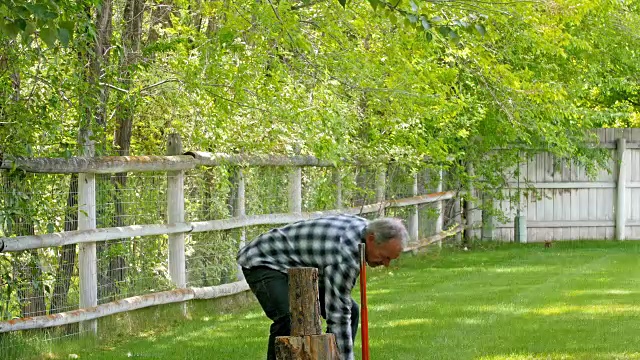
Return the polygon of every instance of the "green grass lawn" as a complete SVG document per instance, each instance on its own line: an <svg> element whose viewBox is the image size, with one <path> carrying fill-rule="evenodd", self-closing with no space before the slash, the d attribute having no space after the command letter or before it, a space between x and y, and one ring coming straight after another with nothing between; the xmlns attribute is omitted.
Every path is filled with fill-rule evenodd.
<svg viewBox="0 0 640 360"><path fill-rule="evenodd" d="M640 242L558 242L549 250L538 244L519 245L513 244L476 246L469 251L454 249L404 256L389 269L369 269L368 296L369 305L371 358L375 360L445 359L640 359ZM53 358L66 359L71 352L81 359L120 359L129 358L156 359L263 359L269 323L255 303L249 303L226 315L195 309L192 321L149 324L150 328L131 336L105 336L96 345L73 341L52 344L49 353L35 358ZM356 343L356 359L360 357L359 337ZM352 296L358 299L357 289Z"/></svg>

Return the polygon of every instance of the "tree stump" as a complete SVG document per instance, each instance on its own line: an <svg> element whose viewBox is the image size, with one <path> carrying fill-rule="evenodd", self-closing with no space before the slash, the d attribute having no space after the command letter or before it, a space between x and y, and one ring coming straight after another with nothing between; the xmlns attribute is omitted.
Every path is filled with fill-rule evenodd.
<svg viewBox="0 0 640 360"><path fill-rule="evenodd" d="M276 360L339 360L340 359L333 334L322 334L320 335L296 336L285 336L276 338Z"/></svg>
<svg viewBox="0 0 640 360"><path fill-rule="evenodd" d="M341 360L339 355L333 334L322 334L320 318L318 283L318 272L316 268L292 268L288 270L289 278L289 295L291 318L291 336L281 336L276 338L275 348L277 360Z"/></svg>

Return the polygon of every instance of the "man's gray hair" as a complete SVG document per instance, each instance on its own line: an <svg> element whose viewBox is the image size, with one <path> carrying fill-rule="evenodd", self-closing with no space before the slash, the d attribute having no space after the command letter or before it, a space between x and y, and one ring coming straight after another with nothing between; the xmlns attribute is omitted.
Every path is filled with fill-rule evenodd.
<svg viewBox="0 0 640 360"><path fill-rule="evenodd" d="M365 238L370 234L374 234L374 240L376 244L382 244L394 239L398 239L404 246L408 241L408 233L401 219L393 218L379 218L369 222L365 230Z"/></svg>

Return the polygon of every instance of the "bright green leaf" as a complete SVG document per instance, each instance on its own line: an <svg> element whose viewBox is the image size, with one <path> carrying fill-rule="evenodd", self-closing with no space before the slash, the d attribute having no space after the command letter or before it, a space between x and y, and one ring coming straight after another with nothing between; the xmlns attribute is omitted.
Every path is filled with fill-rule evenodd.
<svg viewBox="0 0 640 360"><path fill-rule="evenodd" d="M53 47L55 46L56 38L56 31L51 28L47 27L40 30L40 37L49 47Z"/></svg>
<svg viewBox="0 0 640 360"><path fill-rule="evenodd" d="M68 29L63 28L59 28L58 31L58 38L64 47L68 45L71 38L71 34Z"/></svg>
<svg viewBox="0 0 640 360"><path fill-rule="evenodd" d="M391 24L396 25L398 20L396 14L392 12L389 15L389 19L391 23Z"/></svg>
<svg viewBox="0 0 640 360"><path fill-rule="evenodd" d="M20 5L22 6L17 6L13 8L13 12L17 14L22 18L26 18L30 17L31 13L31 12L27 7Z"/></svg>
<svg viewBox="0 0 640 360"><path fill-rule="evenodd" d="M60 27L67 29L72 35L73 32L75 27L75 23L71 21L62 21L59 23Z"/></svg>
<svg viewBox="0 0 640 360"><path fill-rule="evenodd" d="M30 21L28 23L27 21L26 27L24 31L24 34L28 36L34 33L36 29L35 23L34 23Z"/></svg>
<svg viewBox="0 0 640 360"><path fill-rule="evenodd" d="M221 44L224 44L228 45L228 44L232 43L235 37L235 33L230 29L226 27L220 30L218 34Z"/></svg>
<svg viewBox="0 0 640 360"><path fill-rule="evenodd" d="M57 18L58 16L58 14L54 12L50 11L48 11L43 14L42 18L46 20L52 20Z"/></svg>
<svg viewBox="0 0 640 360"><path fill-rule="evenodd" d="M31 35L35 32L36 28L34 23L30 21L28 21L25 30L21 33L23 42L27 43L31 37Z"/></svg>
<svg viewBox="0 0 640 360"><path fill-rule="evenodd" d="M33 13L33 15L37 18L44 18L46 13L48 12L48 8L43 4L40 3L36 4L26 4L25 6L29 11Z"/></svg>
<svg viewBox="0 0 640 360"><path fill-rule="evenodd" d="M7 22L0 22L0 27L1 27L0 31L9 38L14 38L19 34L20 30L16 24L14 22L10 21L5 21Z"/></svg>
<svg viewBox="0 0 640 360"><path fill-rule="evenodd" d="M425 30L428 30L432 27L426 18L427 17L421 16L421 21L422 25Z"/></svg>
<svg viewBox="0 0 640 360"><path fill-rule="evenodd" d="M438 28L438 32L444 37L448 37L451 30L448 26L441 26L439 27Z"/></svg>
<svg viewBox="0 0 640 360"><path fill-rule="evenodd" d="M411 21L407 18L405 18L404 21L404 26L408 28L412 27L412 25Z"/></svg>
<svg viewBox="0 0 640 360"><path fill-rule="evenodd" d="M20 30L21 31L25 31L27 26L27 22L24 19L20 18L14 21L16 25Z"/></svg>

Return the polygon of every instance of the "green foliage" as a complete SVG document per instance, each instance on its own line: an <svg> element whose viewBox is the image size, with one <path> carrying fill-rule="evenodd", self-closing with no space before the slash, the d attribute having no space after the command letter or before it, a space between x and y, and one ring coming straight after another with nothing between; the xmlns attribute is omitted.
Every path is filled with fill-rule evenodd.
<svg viewBox="0 0 640 360"><path fill-rule="evenodd" d="M11 0L0 3L0 36L14 41L19 35L24 44L29 44L34 38L39 39L52 49L59 43L64 46L68 46L73 38L76 27L77 17L73 12L83 12L95 5L96 1L83 1L79 2L66 0L59 1L53 0L41 1L19 0Z"/></svg>
<svg viewBox="0 0 640 360"><path fill-rule="evenodd" d="M169 14L170 25L154 26L159 35L154 41L143 41L142 54L126 96L107 97L107 115L133 98L136 115L132 144L133 153L161 153L167 131L179 131L187 137L185 147L259 153L292 153L293 149L336 160L353 156L368 157L382 154L411 160L429 156L437 163L452 166L447 157L463 159L491 148L520 143L536 150L549 149L564 157L575 157L581 150L580 132L593 126L632 125L638 121L637 108L638 38L629 30L639 17L635 4L593 1L576 8L571 0L552 4L520 3L473 7L464 4L411 1L399 3L380 1L342 3L328 2L217 2L204 4L174 3ZM22 80L20 101L3 104L4 117L17 125L35 121L43 126L14 126L0 130L7 143L20 144L12 153L37 154L53 150L36 143L41 134L57 145L54 151L62 154L75 144L75 135L64 130L74 126L73 114L82 103L76 94L96 92L98 84L83 83L83 63L76 60L74 51L44 52L23 42L23 51L5 54ZM13 1L0 9L13 30L25 22L23 33L33 26L44 43L63 42L80 49L79 37L93 42L95 27L80 15L97 9L96 3ZM121 56L120 29L115 27L111 63ZM107 147L116 123L109 121L105 128L93 127L95 135L106 130L103 146ZM4 93L12 93L11 70L2 76ZM103 84L119 76L105 63ZM124 10L116 5L114 18Z"/></svg>

